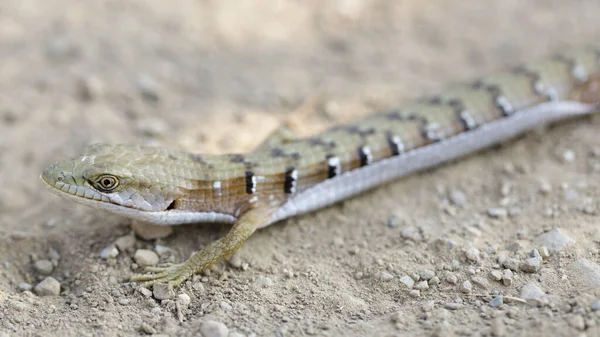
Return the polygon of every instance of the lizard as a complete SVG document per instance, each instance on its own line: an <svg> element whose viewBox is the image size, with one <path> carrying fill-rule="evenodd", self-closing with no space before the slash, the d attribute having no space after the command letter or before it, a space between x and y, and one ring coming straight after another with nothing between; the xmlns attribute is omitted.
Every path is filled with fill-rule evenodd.
<svg viewBox="0 0 600 337"><path fill-rule="evenodd" d="M55 163L44 169L40 179L50 191L68 199L137 220L162 225L208 222L233 224L225 236L211 243L182 263L147 267L143 273L133 275L130 280L148 288L160 282L178 286L195 274L231 255L258 229L288 218L325 207L410 173L440 164L514 137L536 127L567 118L591 114L600 110L600 46L590 46L524 65L467 84L452 86L445 93L418 100L402 108L377 111L353 122L333 126L319 134L303 138L278 130L254 151L240 154L206 155L182 152L164 148L121 144L117 145L94 144L84 148L80 155Z"/></svg>

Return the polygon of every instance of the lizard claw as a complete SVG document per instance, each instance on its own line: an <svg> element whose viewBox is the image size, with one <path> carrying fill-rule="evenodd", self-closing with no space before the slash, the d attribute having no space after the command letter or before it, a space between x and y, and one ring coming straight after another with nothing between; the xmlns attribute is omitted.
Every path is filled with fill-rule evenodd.
<svg viewBox="0 0 600 337"><path fill-rule="evenodd" d="M139 286L150 288L157 283L166 283L173 286L178 286L193 275L194 273L193 269L190 269L188 265L184 264L169 264L161 266L149 267L146 268L144 273L133 275L130 280L132 282L142 282Z"/></svg>

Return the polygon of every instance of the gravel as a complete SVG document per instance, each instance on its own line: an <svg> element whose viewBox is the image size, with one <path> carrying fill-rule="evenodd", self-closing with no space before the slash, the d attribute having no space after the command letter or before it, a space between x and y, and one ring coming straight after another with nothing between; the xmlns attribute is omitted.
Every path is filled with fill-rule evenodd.
<svg viewBox="0 0 600 337"><path fill-rule="evenodd" d="M100 254L98 255L103 259L116 258L119 254L119 252L115 246L113 245L111 245L101 250Z"/></svg>
<svg viewBox="0 0 600 337"><path fill-rule="evenodd" d="M543 303L543 299L545 295L544 291L536 284L532 283L528 283L523 286L520 293L520 298L527 301L527 302L538 306Z"/></svg>
<svg viewBox="0 0 600 337"><path fill-rule="evenodd" d="M465 255L467 259L471 261L476 262L478 261L480 256L480 252L478 249L471 247L465 251Z"/></svg>
<svg viewBox="0 0 600 337"><path fill-rule="evenodd" d="M406 275L405 275L400 278L400 282L404 284L407 288L412 289L415 283L415 282L410 276Z"/></svg>
<svg viewBox="0 0 600 337"><path fill-rule="evenodd" d="M159 300L164 300L173 298L175 295L173 288L171 285L162 283L158 283L153 286L153 297Z"/></svg>
<svg viewBox="0 0 600 337"><path fill-rule="evenodd" d="M489 306L492 307L500 307L504 303L502 294L501 296L500 294L499 296L497 296L488 303Z"/></svg>

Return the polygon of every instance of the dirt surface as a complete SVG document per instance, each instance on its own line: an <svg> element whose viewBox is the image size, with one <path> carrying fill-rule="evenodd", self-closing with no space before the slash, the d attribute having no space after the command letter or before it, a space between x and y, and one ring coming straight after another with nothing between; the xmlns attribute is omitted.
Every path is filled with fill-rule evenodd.
<svg viewBox="0 0 600 337"><path fill-rule="evenodd" d="M320 212L285 221L256 232L230 263L222 263L175 290L175 298L159 300L136 291L126 279L139 269L133 254L140 249L157 250L163 261L178 261L224 234L228 228L216 225L180 226L165 240L131 240L128 220L64 201L44 190L37 177L45 165L73 154L90 142L154 144L190 151L216 153L246 151L258 144L290 112L317 93L327 92L323 111L308 122L308 129L317 129L382 107L403 105L411 99L436 92L449 85L600 39L599 0L417 1L312 0L304 1L152 1L2 0L0 10L0 336L195 336L256 336L531 335L594 336L600 334L600 294L599 219L600 123L592 118L568 122L433 170L412 176ZM60 295L41 296L42 291L55 292L51 280L34 290L48 275L60 283Z"/></svg>

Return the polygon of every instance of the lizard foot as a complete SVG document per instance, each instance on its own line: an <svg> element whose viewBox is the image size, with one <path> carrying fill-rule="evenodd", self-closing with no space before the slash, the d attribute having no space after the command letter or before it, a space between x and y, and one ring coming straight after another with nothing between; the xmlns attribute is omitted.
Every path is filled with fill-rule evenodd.
<svg viewBox="0 0 600 337"><path fill-rule="evenodd" d="M166 283L173 286L177 286L179 285L191 277L194 273L194 269L184 263L180 264L170 264L159 266L145 268L144 273L133 275L130 280L132 282L142 282L139 286L150 288L157 283Z"/></svg>

